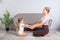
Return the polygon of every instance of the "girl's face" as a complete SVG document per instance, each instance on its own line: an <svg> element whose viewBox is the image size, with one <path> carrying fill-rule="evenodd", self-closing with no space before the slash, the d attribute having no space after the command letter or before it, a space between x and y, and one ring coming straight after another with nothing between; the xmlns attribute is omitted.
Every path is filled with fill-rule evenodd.
<svg viewBox="0 0 60 40"><path fill-rule="evenodd" d="M43 10L44 15L48 13L47 12L45 8Z"/></svg>
<svg viewBox="0 0 60 40"><path fill-rule="evenodd" d="M23 22L25 20L23 19L20 21Z"/></svg>

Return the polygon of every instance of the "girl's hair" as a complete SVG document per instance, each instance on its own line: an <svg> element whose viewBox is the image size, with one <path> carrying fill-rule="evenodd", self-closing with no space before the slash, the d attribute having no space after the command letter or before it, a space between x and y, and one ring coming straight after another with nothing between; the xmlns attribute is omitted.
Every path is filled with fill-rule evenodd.
<svg viewBox="0 0 60 40"><path fill-rule="evenodd" d="M49 7L44 7L47 12L49 13L51 8Z"/></svg>
<svg viewBox="0 0 60 40"><path fill-rule="evenodd" d="M18 18L18 23L20 23L20 21L24 20L22 19L24 18Z"/></svg>

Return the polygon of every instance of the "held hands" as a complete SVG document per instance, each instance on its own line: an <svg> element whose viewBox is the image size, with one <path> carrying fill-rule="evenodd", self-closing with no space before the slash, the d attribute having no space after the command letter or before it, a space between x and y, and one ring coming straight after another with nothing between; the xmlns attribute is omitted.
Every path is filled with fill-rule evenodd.
<svg viewBox="0 0 60 40"><path fill-rule="evenodd" d="M35 25L33 25L25 24L25 27L32 29L36 28L35 27Z"/></svg>
<svg viewBox="0 0 60 40"><path fill-rule="evenodd" d="M29 29L34 29L36 27L33 25L28 26L31 28Z"/></svg>

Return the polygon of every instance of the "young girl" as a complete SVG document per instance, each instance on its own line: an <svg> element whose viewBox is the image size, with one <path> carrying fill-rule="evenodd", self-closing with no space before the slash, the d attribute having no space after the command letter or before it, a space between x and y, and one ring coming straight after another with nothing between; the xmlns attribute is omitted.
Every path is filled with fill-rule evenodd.
<svg viewBox="0 0 60 40"><path fill-rule="evenodd" d="M24 31L24 19L23 18L19 18L18 21L19 31L18 32L18 36L26 36L27 35Z"/></svg>

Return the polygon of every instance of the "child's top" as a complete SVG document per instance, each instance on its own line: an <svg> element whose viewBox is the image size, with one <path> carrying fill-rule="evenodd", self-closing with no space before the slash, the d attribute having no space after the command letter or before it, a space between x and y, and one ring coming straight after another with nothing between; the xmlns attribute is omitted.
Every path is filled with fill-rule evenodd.
<svg viewBox="0 0 60 40"><path fill-rule="evenodd" d="M19 23L19 32L17 33L22 34L24 31L24 23Z"/></svg>

